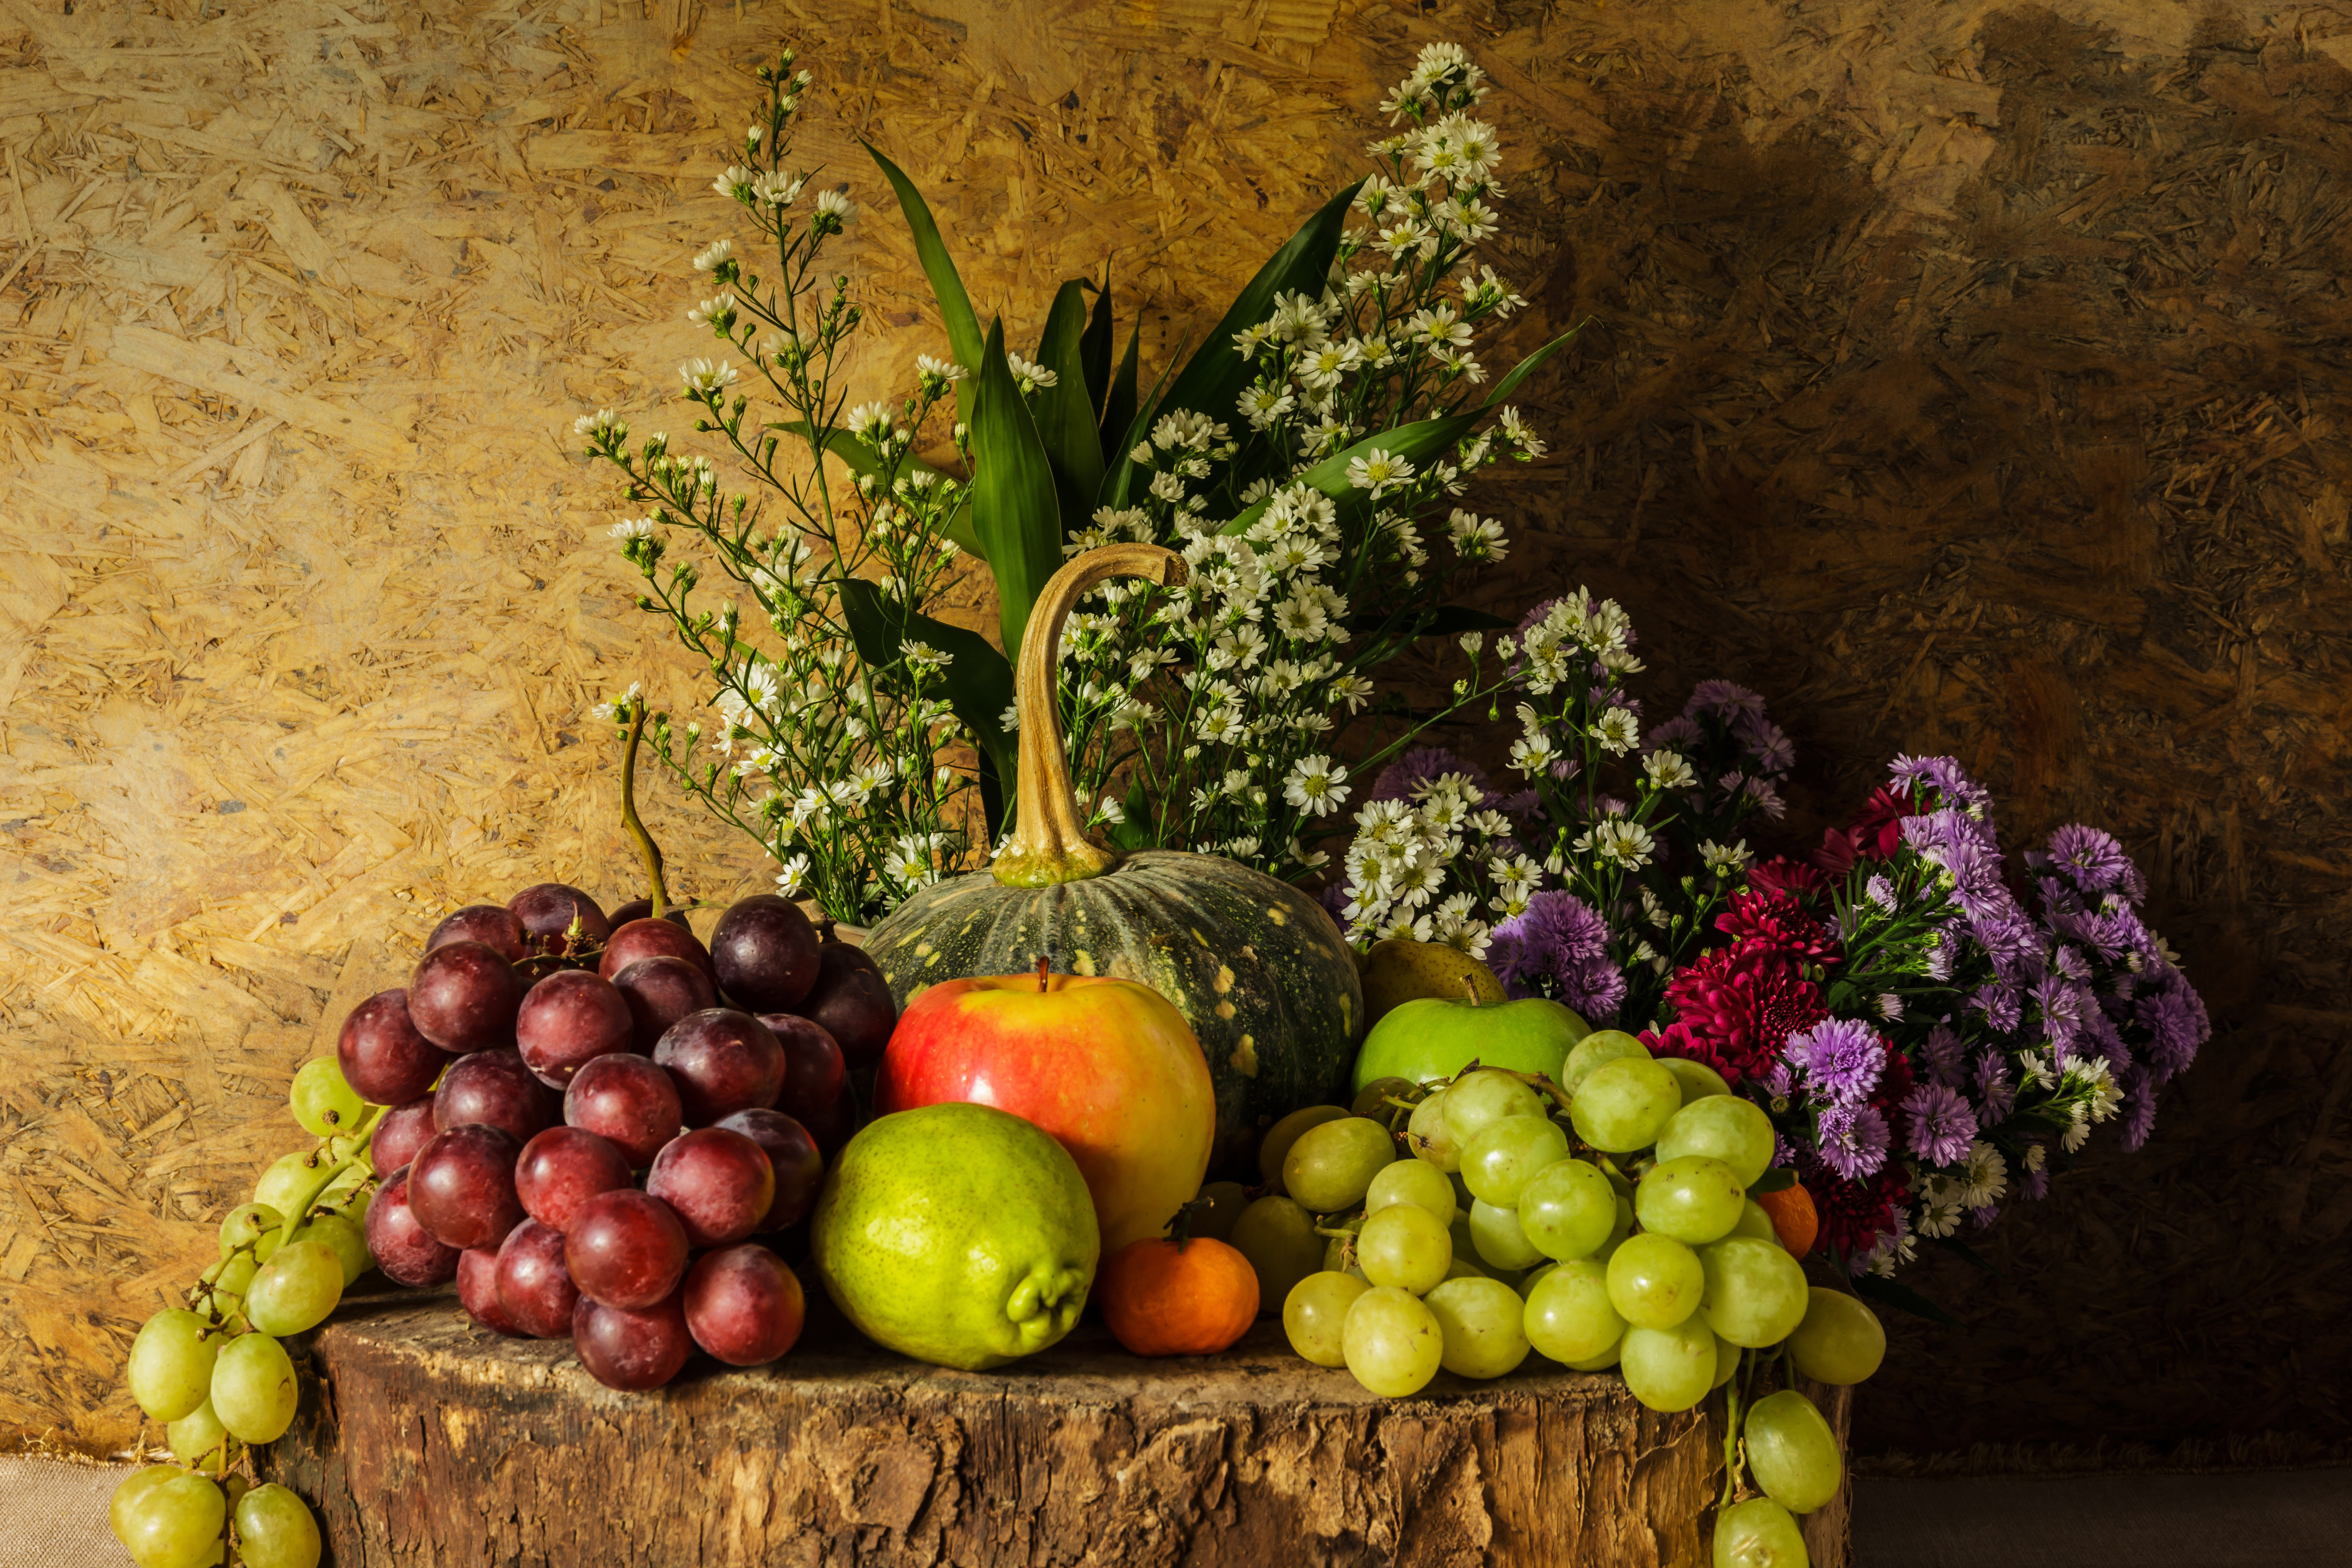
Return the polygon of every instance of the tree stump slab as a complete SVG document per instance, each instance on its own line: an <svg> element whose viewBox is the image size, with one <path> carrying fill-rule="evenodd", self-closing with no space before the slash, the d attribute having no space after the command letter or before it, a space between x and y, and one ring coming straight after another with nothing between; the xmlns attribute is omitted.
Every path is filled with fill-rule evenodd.
<svg viewBox="0 0 2352 1568"><path fill-rule="evenodd" d="M1484 1384L1443 1374L1418 1397L1390 1402L1293 1355L1273 1319L1216 1358L1146 1360L1130 1356L1091 1322L1049 1352L992 1373L964 1373L915 1363L865 1342L814 1294L808 1332L783 1363L751 1371L701 1370L650 1395L605 1390L575 1362L569 1342L507 1340L470 1323L447 1293L353 1299L297 1349L310 1369L296 1426L267 1453L267 1468L319 1508L337 1568L553 1564L626 1568L750 1564L815 1568L1045 1568L1048 1565L1442 1565L1445 1568L1685 1568L1705 1563L1704 1521L1721 1476L1720 1400L1676 1416L1643 1410L1615 1377L1574 1373L1533 1358L1513 1376ZM1846 1568L1843 1499L1807 1521L1815 1565ZM1840 1399L1823 1405L1842 1430L1846 1411Z"/></svg>

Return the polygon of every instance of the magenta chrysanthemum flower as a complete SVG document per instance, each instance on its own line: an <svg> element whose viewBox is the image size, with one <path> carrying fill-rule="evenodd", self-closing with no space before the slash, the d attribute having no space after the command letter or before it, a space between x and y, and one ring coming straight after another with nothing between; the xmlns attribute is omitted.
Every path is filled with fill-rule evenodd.
<svg viewBox="0 0 2352 1568"><path fill-rule="evenodd" d="M1827 1015L1818 987L1805 980L1795 961L1783 953L1724 948L1708 951L1699 961L1678 971L1667 986L1666 999L1691 1033L1711 1042L1717 1056L1736 1069L1724 1074L1733 1084L1759 1074L1793 1033L1814 1025Z"/></svg>
<svg viewBox="0 0 2352 1568"><path fill-rule="evenodd" d="M1833 931L1826 923L1804 910L1797 900L1786 891L1752 889L1732 895L1725 912L1717 917L1716 927L1742 948L1783 952L1805 959L1834 964L1840 961L1840 950Z"/></svg>

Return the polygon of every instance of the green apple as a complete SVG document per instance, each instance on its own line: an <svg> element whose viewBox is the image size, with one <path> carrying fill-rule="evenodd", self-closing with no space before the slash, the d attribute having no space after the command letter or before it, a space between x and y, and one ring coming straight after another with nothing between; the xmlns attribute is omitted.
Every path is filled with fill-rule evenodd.
<svg viewBox="0 0 2352 1568"><path fill-rule="evenodd" d="M1401 1002L1372 1027L1356 1060L1350 1092L1382 1076L1421 1082L1451 1078L1472 1063L1557 1078L1570 1051L1590 1030L1578 1014L1556 1001L1536 998L1483 1005L1465 1001L1424 998Z"/></svg>

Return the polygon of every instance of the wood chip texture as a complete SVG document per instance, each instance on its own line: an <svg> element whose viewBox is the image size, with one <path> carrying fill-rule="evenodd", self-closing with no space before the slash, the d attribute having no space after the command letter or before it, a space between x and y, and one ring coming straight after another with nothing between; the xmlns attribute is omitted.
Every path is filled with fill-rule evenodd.
<svg viewBox="0 0 2352 1568"><path fill-rule="evenodd" d="M1801 844L1863 795L1889 752L1952 751L1990 781L2015 838L2076 818L2110 825L2151 872L2155 916L2214 1005L2220 1032L2137 1157L2097 1142L2051 1199L1979 1239L1999 1277L1936 1258L1914 1279L1967 1321L1958 1333L1899 1322L1861 1437L1903 1447L2348 1426L2352 1187L2346 626L2352 458L2345 430L2352 13L2217 0L1802 0L1763 5L1422 0L0 0L0 1426L115 1447L134 1432L118 1374L132 1328L211 1255L213 1226L294 1132L283 1091L354 1001L399 980L441 912L552 877L620 898L634 880L596 700L633 682L681 705L698 687L689 657L637 612L609 540L619 502L573 453L571 419L598 405L678 432L672 367L709 345L685 325L693 251L730 226L708 183L756 100L748 68L787 39L819 70L801 150L864 208L845 256L882 335L862 349L860 395L882 395L941 339L904 235L854 137L871 136L932 194L976 300L1032 342L1055 285L1101 267L1143 311L1147 374L1358 162L1381 92L1428 40L1459 38L1490 68L1514 163L1495 264L1530 300L1513 342L1588 323L1520 398L1553 449L1475 498L1517 542L1479 595L1500 609L1585 581L1634 613L1654 714L1717 673L1767 690L1804 759L1775 847ZM766 883L757 854L648 784L651 817L688 891L715 898ZM951 613L984 628L993 611L969 587ZM1450 737L1494 763L1496 735Z"/></svg>

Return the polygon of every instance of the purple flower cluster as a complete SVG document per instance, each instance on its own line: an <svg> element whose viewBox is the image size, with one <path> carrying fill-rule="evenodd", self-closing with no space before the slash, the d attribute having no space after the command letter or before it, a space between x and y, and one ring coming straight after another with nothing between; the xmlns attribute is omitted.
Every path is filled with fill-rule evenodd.
<svg viewBox="0 0 2352 1568"><path fill-rule="evenodd" d="M1486 960L1512 997L1549 995L1595 1023L1613 1020L1627 991L1624 975L1608 953L1610 931L1602 917L1572 894L1554 889L1533 893L1524 910L1495 927Z"/></svg>
<svg viewBox="0 0 2352 1568"><path fill-rule="evenodd" d="M1680 714L1654 727L1644 739L1647 751L1673 750L1690 762L1699 782L1683 794L1683 809L1696 819L1701 837L1726 837L1742 816L1756 810L1777 821L1786 809L1778 786L1793 766L1794 748L1787 734L1769 719L1763 697L1729 680L1716 679L1698 682Z"/></svg>

